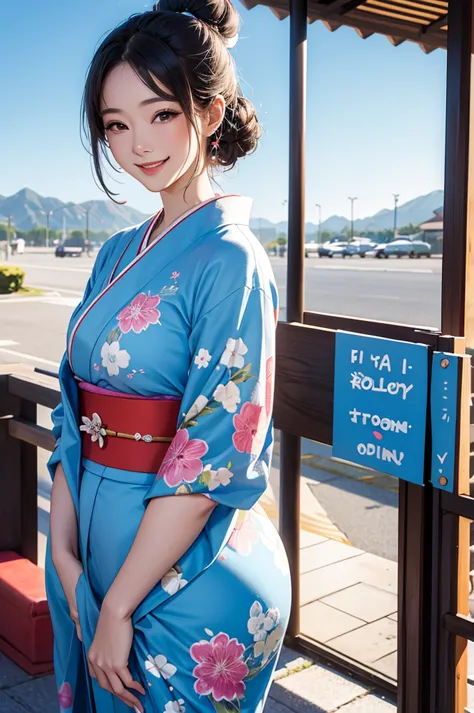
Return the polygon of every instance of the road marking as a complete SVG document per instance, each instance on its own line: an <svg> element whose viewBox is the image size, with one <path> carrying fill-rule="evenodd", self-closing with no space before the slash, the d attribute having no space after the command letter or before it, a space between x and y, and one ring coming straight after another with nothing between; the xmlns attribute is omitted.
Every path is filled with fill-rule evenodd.
<svg viewBox="0 0 474 713"><path fill-rule="evenodd" d="M33 355L28 354L6 348L0 347L0 353L8 354L16 357L20 357L26 359L36 362L40 362L59 369L59 363L49 360Z"/></svg>
<svg viewBox="0 0 474 713"><path fill-rule="evenodd" d="M66 297L56 294L52 296L25 297L11 298L7 300L0 300L0 305L4 304L6 305L17 304L32 303L32 302L62 306L69 307L76 307L80 301L80 297Z"/></svg>
<svg viewBox="0 0 474 713"><path fill-rule="evenodd" d="M5 347L17 345L19 344L18 342L11 340L0 340L0 347Z"/></svg>
<svg viewBox="0 0 474 713"><path fill-rule="evenodd" d="M26 286L33 288L40 289L48 291L54 291L54 296L59 296L63 293L66 293L76 295L82 297L85 291L67 289L65 288L55 288L50 286L33 284L29 284Z"/></svg>
<svg viewBox="0 0 474 713"><path fill-rule="evenodd" d="M79 304L80 298L76 297L72 297L56 296L58 297L46 298L42 301L47 304L51 304L60 306L75 307Z"/></svg>
<svg viewBox="0 0 474 713"><path fill-rule="evenodd" d="M91 264L90 269L86 268L71 268L56 266L47 266L34 264L22 263L18 265L22 268L38 269L39 270L67 272L85 273L90 274L93 268L93 264Z"/></svg>

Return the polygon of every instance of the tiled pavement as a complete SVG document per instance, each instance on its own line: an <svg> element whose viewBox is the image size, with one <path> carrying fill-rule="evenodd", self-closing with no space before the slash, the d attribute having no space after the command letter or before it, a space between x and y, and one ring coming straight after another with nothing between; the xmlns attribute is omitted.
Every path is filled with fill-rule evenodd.
<svg viewBox="0 0 474 713"><path fill-rule="evenodd" d="M345 676L334 673L331 669L317 664L288 649L283 649L275 677L265 709L266 713L396 713L396 706ZM52 676L33 679L0 654L0 713L58 713L55 684Z"/></svg>

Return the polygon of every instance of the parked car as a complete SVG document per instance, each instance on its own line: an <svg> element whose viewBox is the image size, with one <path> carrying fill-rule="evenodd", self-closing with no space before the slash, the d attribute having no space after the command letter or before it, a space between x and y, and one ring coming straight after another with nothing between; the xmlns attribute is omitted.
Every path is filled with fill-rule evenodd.
<svg viewBox="0 0 474 713"><path fill-rule="evenodd" d="M320 258L326 256L332 259L334 255L338 255L342 256L344 250L348 244L346 241L341 241L333 242L329 241L319 246L317 251Z"/></svg>
<svg viewBox="0 0 474 713"><path fill-rule="evenodd" d="M378 245L368 239L359 240L361 239L355 239L354 241L348 242L342 253L342 257L357 255L362 258L365 258L367 254L373 251Z"/></svg>
<svg viewBox="0 0 474 713"><path fill-rule="evenodd" d="M84 251L85 245L84 239L74 238L69 237L62 242L57 245L55 249L55 256L63 258L67 256L70 257L78 257L82 255Z"/></svg>
<svg viewBox="0 0 474 713"><path fill-rule="evenodd" d="M431 257L431 248L430 244L417 239L411 240L407 238L399 238L387 244L377 246L375 253L375 257L380 258L388 258L391 256L395 256L398 258L405 256L412 258Z"/></svg>
<svg viewBox="0 0 474 713"><path fill-rule="evenodd" d="M304 247L305 251L305 257L310 257L312 253L313 254L317 254L320 246L320 243L319 243L315 241L306 242Z"/></svg>
<svg viewBox="0 0 474 713"><path fill-rule="evenodd" d="M313 254L318 254L321 244L315 240L310 241L305 243L305 257L309 257ZM341 237L334 237L322 244L325 246L336 243L341 243Z"/></svg>

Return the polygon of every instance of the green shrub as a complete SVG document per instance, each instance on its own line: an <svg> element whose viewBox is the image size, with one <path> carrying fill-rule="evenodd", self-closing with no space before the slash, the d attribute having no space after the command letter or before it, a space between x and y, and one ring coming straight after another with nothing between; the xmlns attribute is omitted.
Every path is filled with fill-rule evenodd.
<svg viewBox="0 0 474 713"><path fill-rule="evenodd" d="M25 277L25 273L19 266L0 265L0 294L10 293L18 291L22 286Z"/></svg>

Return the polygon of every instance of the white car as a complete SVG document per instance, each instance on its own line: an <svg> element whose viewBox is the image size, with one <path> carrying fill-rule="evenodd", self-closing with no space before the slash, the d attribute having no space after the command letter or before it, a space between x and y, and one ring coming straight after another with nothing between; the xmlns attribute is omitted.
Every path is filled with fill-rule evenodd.
<svg viewBox="0 0 474 713"><path fill-rule="evenodd" d="M330 258L336 255L343 256L344 251L348 245L348 241L329 241L319 246L317 251L320 258L326 256Z"/></svg>

